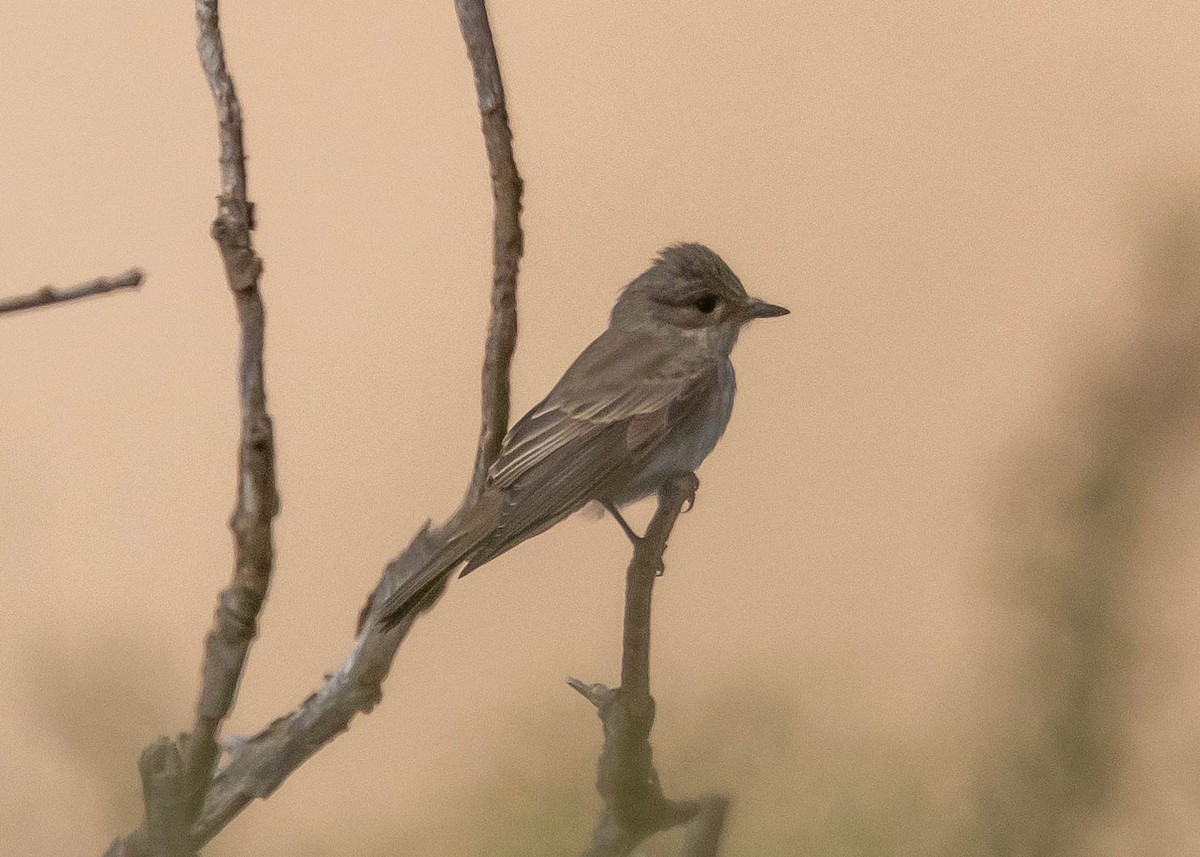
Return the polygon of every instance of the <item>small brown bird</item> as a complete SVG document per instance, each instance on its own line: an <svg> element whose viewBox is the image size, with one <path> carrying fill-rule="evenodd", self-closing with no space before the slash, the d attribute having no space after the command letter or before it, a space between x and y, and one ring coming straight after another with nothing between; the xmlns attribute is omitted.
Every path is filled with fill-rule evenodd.
<svg viewBox="0 0 1200 857"><path fill-rule="evenodd" d="M612 513L632 540L638 538L620 515L619 507L657 492L669 477L693 472L717 444L730 418L736 385L730 354L744 324L754 319L786 315L789 310L749 297L738 278L715 252L700 244L679 244L664 249L651 267L627 286L616 303L608 329L584 350L545 399L514 425L505 438L480 497L440 547L391 577L376 614L386 628L410 613L414 604L462 563L464 575L596 500Z"/></svg>

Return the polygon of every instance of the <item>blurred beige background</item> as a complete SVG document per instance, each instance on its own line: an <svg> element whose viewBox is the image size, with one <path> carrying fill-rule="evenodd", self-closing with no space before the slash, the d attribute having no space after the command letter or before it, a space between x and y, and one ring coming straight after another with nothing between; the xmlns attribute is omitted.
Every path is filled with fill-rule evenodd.
<svg viewBox="0 0 1200 857"><path fill-rule="evenodd" d="M741 392L728 434L702 470L699 502L676 530L655 602L656 753L669 794L733 791L728 854L1196 853L1200 848L1195 722L1200 711L1197 433L1175 411L1165 430L1142 412L1106 417L1111 390L1144 390L1136 372L1187 361L1186 335L1157 339L1154 325L1188 316L1182 292L1160 292L1148 311L1146 281L1194 276L1154 260L1189 253L1187 217L1200 168L1200 5L1158 2L1120 8L1077 4L625 2L567 4L495 0L490 5L527 193L514 409L532 406L604 323L617 291L667 242L700 239L720 251L754 294L792 307L791 317L747 330L735 354ZM1 20L0 288L7 295L141 265L149 275L142 291L0 319L0 753L8 854L94 854L140 818L136 757L143 743L189 724L203 635L229 570L236 428L234 315L208 229L218 185L214 110L196 58L191 3L4 2ZM276 421L282 498L276 577L229 732L250 733L301 700L345 654L362 597L423 520L451 512L467 479L477 428L477 383L490 268L490 198L471 76L450 4L226 2L221 9L228 56L243 102L268 314L268 395ZM579 519L521 547L457 586L401 649L381 706L240 818L207 850L214 855L559 854L578 848L593 817L598 721L563 679L616 680L625 541L612 523ZM1066 538L1009 513L1032 497L1057 509L1100 458L1138 486L1135 512L1116 501L1115 526L1068 514ZM1098 455L1111 425L1149 444L1142 458ZM1050 598L1034 587L1044 567L1075 570ZM1129 535L1112 551L1094 546L1116 530Z"/></svg>

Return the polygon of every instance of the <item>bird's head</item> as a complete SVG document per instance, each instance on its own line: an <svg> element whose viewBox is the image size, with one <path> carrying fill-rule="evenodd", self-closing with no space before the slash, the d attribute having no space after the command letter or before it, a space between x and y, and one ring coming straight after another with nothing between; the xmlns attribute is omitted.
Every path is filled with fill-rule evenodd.
<svg viewBox="0 0 1200 857"><path fill-rule="evenodd" d="M611 322L614 327L681 333L701 339L717 350L727 353L731 350L741 327L752 319L788 315L787 309L750 297L735 274L715 252L701 244L681 243L663 249L650 268L635 279L624 289L613 310Z"/></svg>

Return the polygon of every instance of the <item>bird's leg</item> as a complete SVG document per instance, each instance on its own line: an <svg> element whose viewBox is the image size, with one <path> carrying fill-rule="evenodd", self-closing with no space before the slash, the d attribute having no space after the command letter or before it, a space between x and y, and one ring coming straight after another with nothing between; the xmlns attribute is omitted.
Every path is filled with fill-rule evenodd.
<svg viewBox="0 0 1200 857"><path fill-rule="evenodd" d="M605 509L616 521L621 527L635 548L641 543L642 537L638 535L626 521L621 514L615 504L607 500L601 500L601 504Z"/></svg>
<svg viewBox="0 0 1200 857"><path fill-rule="evenodd" d="M684 491L682 499L685 506L681 505L680 514L688 512L694 507L696 495L700 482L693 472L685 472L676 475L670 479L660 488L659 497L660 510L664 503L675 492L680 490ZM665 570L665 566L660 555L657 562L656 577L662 576ZM625 530L633 537L626 523L617 516ZM636 548L640 540L634 542ZM610 509L615 516L615 510Z"/></svg>

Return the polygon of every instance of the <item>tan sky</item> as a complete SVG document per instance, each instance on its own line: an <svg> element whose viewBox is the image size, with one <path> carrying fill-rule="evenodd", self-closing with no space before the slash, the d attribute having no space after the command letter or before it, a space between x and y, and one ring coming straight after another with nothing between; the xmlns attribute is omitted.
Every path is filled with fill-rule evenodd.
<svg viewBox="0 0 1200 857"><path fill-rule="evenodd" d="M841 747L864 741L933 755L943 781L956 782L998 628L986 559L1006 464L1075 379L1077 355L1131 319L1130 285L1142 272L1141 216L1200 165L1200 6L1166 3L1082 8L1079 4L702 2L504 3L490 4L527 196L515 410L532 406L604 323L615 294L667 242L700 239L720 251L752 292L792 308L791 317L747 330L735 354L740 393L730 431L702 470L699 502L676 530L656 599L654 664L662 746L688 753L671 713L749 681ZM188 724L203 634L231 563L226 521L234 499L236 325L208 228L218 187L214 110L196 60L190 3L7 3L1 19L0 293L143 266L149 277L142 291L0 320L0 648L0 746L16 770L0 784L0 808L19 823L12 853L90 854L136 821L137 749ZM477 383L490 261L490 200L471 79L450 4L257 2L222 4L228 58L242 97L268 313L268 396L276 420L283 513L277 523L278 571L230 730L249 733L301 700L344 655L363 595L423 520L451 512L466 481L477 428ZM615 680L625 542L610 521L572 520L456 586L401 650L382 705L234 825L215 852L358 854L379 836L456 823L457 795L493 775L519 724L568 722L598 743L598 729L562 679ZM1194 643L1196 589L1179 588L1171 635ZM1181 523L1172 562L1185 567L1198 542ZM781 780L781 806L808 784L798 772Z"/></svg>

